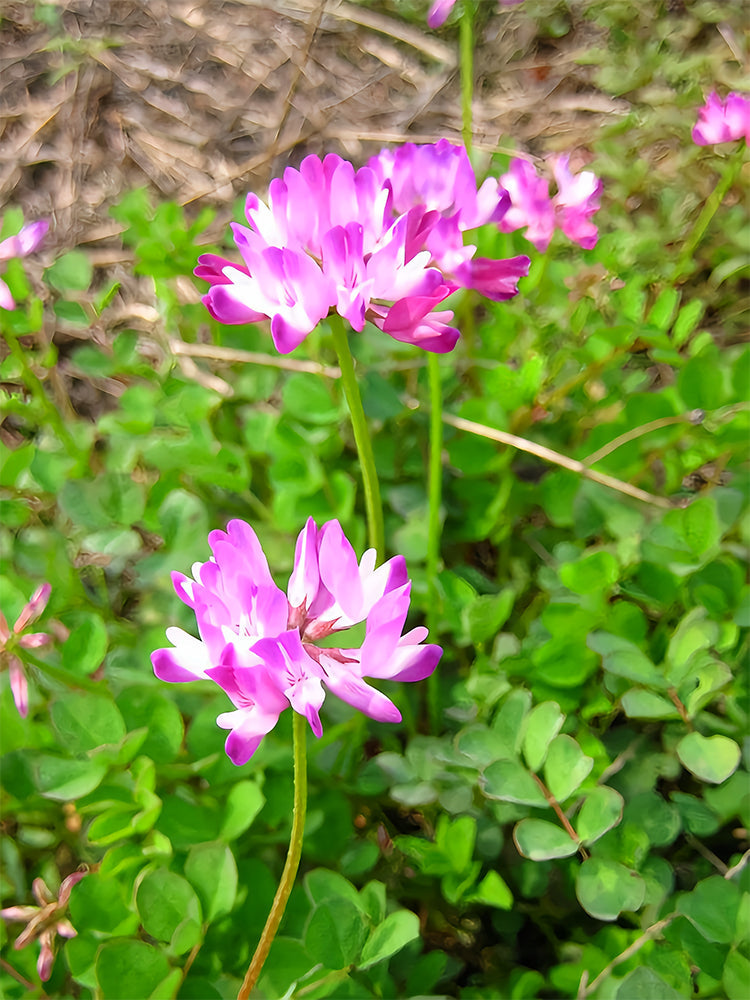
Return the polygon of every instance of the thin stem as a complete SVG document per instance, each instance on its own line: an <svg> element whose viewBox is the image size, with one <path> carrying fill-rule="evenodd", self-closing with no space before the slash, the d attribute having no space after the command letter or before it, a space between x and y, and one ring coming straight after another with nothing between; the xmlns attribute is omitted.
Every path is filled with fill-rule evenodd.
<svg viewBox="0 0 750 1000"><path fill-rule="evenodd" d="M745 148L745 143L738 143L737 149L729 158L722 176L711 194L707 199L699 216L685 242L677 261L673 280L675 284L681 281L689 272L693 254L704 234L709 224L738 175L743 163Z"/></svg>
<svg viewBox="0 0 750 1000"><path fill-rule="evenodd" d="M579 838L567 817L558 802L541 779L535 774L531 775L537 783L546 800L558 817L565 830L577 846L580 853L584 859L588 858L588 853L581 844Z"/></svg>
<svg viewBox="0 0 750 1000"><path fill-rule="evenodd" d="M428 493L429 503L428 532L426 563L428 594L428 608L427 613L428 627L434 642L437 632L438 615L437 580L441 534L442 464L443 430L442 391L439 355L427 352L430 405ZM428 708L431 731L437 732L440 724L439 677L437 672L433 672L428 681Z"/></svg>
<svg viewBox="0 0 750 1000"><path fill-rule="evenodd" d="M471 148L473 127L472 126L473 76L474 75L473 64L474 35L473 30L474 9L471 0L465 0L460 19L460 68L461 90L462 124L462 141L468 152Z"/></svg>
<svg viewBox="0 0 750 1000"><path fill-rule="evenodd" d="M694 410L689 413L663 418L659 418L625 432L586 457L583 461L585 465L590 466L595 464L625 444L651 432L671 425L689 422L695 426L702 422L704 416L703 411Z"/></svg>
<svg viewBox="0 0 750 1000"><path fill-rule="evenodd" d="M578 996L581 1000L594 992L602 982L604 982L616 967L626 961L639 951L648 942L659 936L662 932L679 914L674 913L652 925L626 949L612 960L592 982L579 991Z"/></svg>
<svg viewBox="0 0 750 1000"><path fill-rule="evenodd" d="M332 314L329 319L335 349L338 357L342 381L347 402L362 472L368 528L369 545L376 550L376 558L379 563L384 557L384 529L381 497L370 433L364 412L347 335L343 320L337 314Z"/></svg>
<svg viewBox="0 0 750 1000"><path fill-rule="evenodd" d="M457 428L515 448L553 463L578 474L590 480L642 501L664 509L672 509L681 504L672 502L667 498L656 496L607 474L598 472L589 468L581 461L567 457L553 450L524 438L449 414L443 414L443 421Z"/></svg>
<svg viewBox="0 0 750 1000"><path fill-rule="evenodd" d="M293 716L294 776L294 800L292 828L289 849L279 885L268 917L259 942L249 966L241 988L238 994L237 1000L247 1000L256 983L269 952L284 913L287 902L293 886L300 861L304 828L307 799L306 745L306 734L307 722L304 716L295 712Z"/></svg>

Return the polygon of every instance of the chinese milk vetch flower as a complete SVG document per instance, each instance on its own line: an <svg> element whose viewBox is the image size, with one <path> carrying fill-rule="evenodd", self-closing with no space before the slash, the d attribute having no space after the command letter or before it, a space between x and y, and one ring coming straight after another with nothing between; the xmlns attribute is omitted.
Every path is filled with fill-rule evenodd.
<svg viewBox="0 0 750 1000"><path fill-rule="evenodd" d="M602 187L601 182L591 171L584 171L574 176L569 169L569 157L560 155L550 158L551 169L557 185L557 193L551 199L547 180L540 176L532 163L519 158L512 159L507 172L500 177L500 183L510 198L510 207L499 222L500 229L507 233L526 226L525 236L541 253L547 249L555 228L561 229L567 237L587 250L596 246L598 231L591 219L599 207L599 198Z"/></svg>
<svg viewBox="0 0 750 1000"><path fill-rule="evenodd" d="M732 91L723 102L716 92L712 92L698 112L698 120L692 131L693 141L699 145L710 145L745 138L745 142L750 145L750 98Z"/></svg>
<svg viewBox="0 0 750 1000"><path fill-rule="evenodd" d="M432 217L430 226L423 229L423 245L430 254L432 265L440 269L444 281L452 291L462 288L471 288L498 302L516 296L518 279L528 274L530 262L527 256L496 260L474 257L476 246L463 243L463 233L489 223L499 223L509 208L509 197L495 178L489 178L478 188L474 171L464 147L442 139L434 144L419 145L408 143L394 150L383 150L369 161L368 165L392 192L390 207L394 213L407 212L417 206L423 206Z"/></svg>
<svg viewBox="0 0 750 1000"><path fill-rule="evenodd" d="M78 871L66 877L62 882L58 898L52 894L43 879L37 877L32 884L32 890L39 906L18 905L0 910L0 916L10 921L21 921L26 923L26 927L19 935L14 943L14 949L19 950L38 939L40 943L40 953L37 965L37 970L41 980L46 981L50 978L54 957L54 945L56 936L71 938L77 936L77 932L65 916L72 888L87 875L88 871Z"/></svg>
<svg viewBox="0 0 750 1000"><path fill-rule="evenodd" d="M358 170L338 156L306 157L298 170L289 168L269 186L268 206L251 193L246 202L247 226L233 225L233 234L244 263L238 266L214 254L201 255L195 274L211 284L203 300L214 318L225 323L255 322L269 317L274 344L281 353L291 352L332 309L359 332L368 321L398 340L442 354L453 349L460 333L449 325L453 313L436 309L453 291L469 286L498 301L517 295L517 280L528 272L529 258L518 257L508 261L474 261L475 246L464 246L462 232L501 217L508 201L495 180L486 182L479 190L465 150L444 140L425 146L407 145L394 152L384 151Z"/></svg>
<svg viewBox="0 0 750 1000"><path fill-rule="evenodd" d="M193 566L191 578L175 572L172 579L179 598L194 611L200 639L172 626L166 633L173 646L154 651L151 658L156 676L172 683L208 678L225 690L235 708L218 716L218 726L230 730L225 749L234 764L245 764L288 706L306 717L316 737L323 733L319 713L327 691L378 721L399 722L402 716L387 696L367 683L366 678L411 681L422 680L432 673L442 653L440 646L423 643L428 631L421 627L402 634L411 598L404 556L397 556L375 568L375 550L368 550L359 562L338 521L329 521L319 528L311 517L297 539L294 563L286 594L274 583L263 551L252 527L240 520L230 520L226 530L210 532L211 559ZM365 636L360 648L320 646L319 642L365 621Z"/></svg>
<svg viewBox="0 0 750 1000"><path fill-rule="evenodd" d="M429 27L434 29L440 27L446 20L457 0L434 0L428 12L427 21ZM520 4L524 0L499 0L499 6L504 7L514 6Z"/></svg>
<svg viewBox="0 0 750 1000"><path fill-rule="evenodd" d="M44 583L38 587L17 618L11 631L3 613L0 610L0 659L8 667L11 690L16 707L20 715L25 718L28 713L28 685L22 661L15 651L18 647L25 649L34 649L51 642L51 637L45 632L25 633L26 627L43 613L49 598L51 587L49 583Z"/></svg>
<svg viewBox="0 0 750 1000"><path fill-rule="evenodd" d="M44 219L23 226L19 233L0 241L0 262L27 256L37 249L49 228L49 222ZM16 307L7 283L0 277L0 307L10 311Z"/></svg>

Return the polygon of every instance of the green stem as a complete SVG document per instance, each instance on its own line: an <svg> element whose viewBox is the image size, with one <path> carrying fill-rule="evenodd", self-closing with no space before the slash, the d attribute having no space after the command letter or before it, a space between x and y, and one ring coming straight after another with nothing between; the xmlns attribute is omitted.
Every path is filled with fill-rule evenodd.
<svg viewBox="0 0 750 1000"><path fill-rule="evenodd" d="M426 563L428 594L427 622L433 642L436 638L439 617L438 612L437 578L441 537L442 463L443 432L442 425L442 391L439 355L429 352L427 356L430 405L428 493L429 503L428 532ZM431 732L437 732L440 724L439 675L435 671L428 680L428 707Z"/></svg>
<svg viewBox="0 0 750 1000"><path fill-rule="evenodd" d="M369 541L370 546L375 549L378 563L384 558L384 531L382 506L380 490L369 428L365 417L348 339L343 320L337 314L332 314L329 319L335 349L338 357L344 391L348 406L362 473L364 489Z"/></svg>
<svg viewBox="0 0 750 1000"><path fill-rule="evenodd" d="M735 181L743 164L745 149L744 143L739 143L737 148L726 164L723 174L708 198L685 243L676 264L674 279L674 283L678 283L689 272L693 254L713 217L717 211L730 188Z"/></svg>
<svg viewBox="0 0 750 1000"><path fill-rule="evenodd" d="M6 329L4 335L11 354L21 367L23 380L31 394L43 410L61 442L65 447L70 457L80 460L84 455L65 425L64 421L57 409L48 396L41 381L29 365L26 353L18 341L15 334Z"/></svg>
<svg viewBox="0 0 750 1000"><path fill-rule="evenodd" d="M472 148L472 118L474 37L473 28L474 10L471 0L465 0L461 14L460 25L460 67L462 122L462 140L468 152Z"/></svg>
<svg viewBox="0 0 750 1000"><path fill-rule="evenodd" d="M294 776L294 800L292 828L289 849L279 885L268 917L259 942L249 966L241 988L238 994L237 1000L248 1000L251 992L256 983L269 952L284 913L286 905L294 883L300 861L304 828L307 799L306 742L307 720L303 715L293 712Z"/></svg>

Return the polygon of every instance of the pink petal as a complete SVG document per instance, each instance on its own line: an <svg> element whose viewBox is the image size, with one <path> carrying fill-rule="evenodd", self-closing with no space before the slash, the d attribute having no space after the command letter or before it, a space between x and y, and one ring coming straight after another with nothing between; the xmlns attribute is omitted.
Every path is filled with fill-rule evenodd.
<svg viewBox="0 0 750 1000"><path fill-rule="evenodd" d="M10 657L9 668L9 675L11 690L16 708L22 718L26 718L28 714L28 688L26 676L21 661L14 655Z"/></svg>
<svg viewBox="0 0 750 1000"><path fill-rule="evenodd" d="M37 588L29 601L22 610L14 626L14 632L19 633L32 621L36 619L43 611L48 601L52 586L48 583L44 583Z"/></svg>
<svg viewBox="0 0 750 1000"><path fill-rule="evenodd" d="M58 899L59 906L63 907L67 905L72 888L90 873L85 871L77 871L67 876L62 882Z"/></svg>

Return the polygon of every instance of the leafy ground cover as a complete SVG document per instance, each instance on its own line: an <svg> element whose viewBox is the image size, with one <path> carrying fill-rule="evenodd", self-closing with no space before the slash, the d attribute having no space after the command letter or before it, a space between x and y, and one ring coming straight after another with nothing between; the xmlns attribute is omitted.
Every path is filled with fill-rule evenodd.
<svg viewBox="0 0 750 1000"><path fill-rule="evenodd" d="M350 338L383 495L387 552L405 554L413 584L410 624L427 622L445 654L429 683L383 686L404 715L400 726L374 722L330 697L323 708L323 738L308 737L309 804L300 874L256 991L262 997L661 998L695 996L744 1000L750 975L748 932L747 628L748 346L742 341L747 292L746 150L741 142L700 148L690 139L698 107L713 87L742 90L741 10L705 3L633 15L632 4L589 2L578 8L530 0L511 15L544 46L582 18L596 40L574 56L612 100L628 99L628 112L606 118L576 154L603 182L597 246L585 251L558 233L542 255L518 233L486 226L475 235L483 257L532 256L517 299L495 304L462 291L453 300L463 340L439 361L444 429L439 573L427 573L429 388L424 354L369 327ZM167 686L153 676L149 658L170 625L194 631L192 615L175 597L169 574L208 558L207 533L237 516L253 523L281 586L292 568L293 540L308 517L339 520L359 554L367 546L361 474L326 320L285 360L272 352L266 327L217 325L185 286L199 252L234 252L220 240L212 207L187 208L145 189L123 191L111 213L141 282L148 285L156 339L121 318L118 282L103 279L84 246L47 261L39 286L28 281L34 263L11 259L3 275L18 305L3 314L2 609L12 629L38 584L50 583L49 603L28 632L46 632L48 645L15 648L29 683L29 715L20 717L5 674L0 695L3 755L2 906L31 906L33 880L39 907L51 906L66 875L87 870L44 925L57 931L51 979L39 985L36 941L14 950L22 924L4 922L0 980L5 997L235 997L264 924L284 862L292 818L291 713L285 713L246 766L233 766L215 722L229 701L211 682ZM477 13L476 30L498 38L506 15L492 4ZM386 13L412 28L424 20L426 4L391 4ZM509 165L508 151L477 158L477 172L498 177ZM17 207L3 212L2 238L20 230L24 214ZM455 47L458 9L436 40ZM712 46L717 32L727 42L722 62Z"/></svg>

